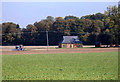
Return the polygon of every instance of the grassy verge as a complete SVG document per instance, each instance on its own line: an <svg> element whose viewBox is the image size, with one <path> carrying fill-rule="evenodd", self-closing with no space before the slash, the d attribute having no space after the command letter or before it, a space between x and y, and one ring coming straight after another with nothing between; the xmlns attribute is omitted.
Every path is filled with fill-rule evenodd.
<svg viewBox="0 0 120 82"><path fill-rule="evenodd" d="M102 53L87 53L63 54L50 54L26 55L3 55L2 59L3 59L2 69L3 77L4 80L114 80L118 79L118 52L106 52Z"/></svg>

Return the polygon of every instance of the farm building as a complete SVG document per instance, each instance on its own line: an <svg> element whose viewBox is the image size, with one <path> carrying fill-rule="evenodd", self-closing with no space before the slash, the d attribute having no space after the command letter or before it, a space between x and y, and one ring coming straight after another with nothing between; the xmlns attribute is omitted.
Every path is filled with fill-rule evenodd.
<svg viewBox="0 0 120 82"><path fill-rule="evenodd" d="M82 41L79 40L78 36L63 36L63 40L60 42L59 43L59 48L76 48L83 47Z"/></svg>

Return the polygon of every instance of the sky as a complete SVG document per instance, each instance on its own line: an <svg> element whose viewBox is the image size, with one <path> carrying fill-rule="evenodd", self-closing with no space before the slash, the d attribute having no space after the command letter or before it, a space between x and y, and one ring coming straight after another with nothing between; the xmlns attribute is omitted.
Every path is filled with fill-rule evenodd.
<svg viewBox="0 0 120 82"><path fill-rule="evenodd" d="M104 10L106 10L108 6L113 6L118 4L118 2L2 2L2 22L13 22L20 25L21 28L25 27L29 24L35 24L33 23L38 22L43 19L46 19L47 16L53 16L54 18L57 17L63 17L71 15L71 16L75 16L79 17L87 15L94 14L100 12L100 13L104 13Z"/></svg>

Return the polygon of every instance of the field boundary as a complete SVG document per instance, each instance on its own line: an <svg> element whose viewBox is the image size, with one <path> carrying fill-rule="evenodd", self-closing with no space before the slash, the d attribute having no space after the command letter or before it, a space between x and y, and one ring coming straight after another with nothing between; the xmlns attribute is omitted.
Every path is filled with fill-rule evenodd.
<svg viewBox="0 0 120 82"><path fill-rule="evenodd" d="M74 49L34 49L22 51L2 51L2 55L16 55L21 54L19 55L26 54L49 54L62 53L69 53L67 54L72 53L90 53L103 52L118 52L118 48L78 48Z"/></svg>

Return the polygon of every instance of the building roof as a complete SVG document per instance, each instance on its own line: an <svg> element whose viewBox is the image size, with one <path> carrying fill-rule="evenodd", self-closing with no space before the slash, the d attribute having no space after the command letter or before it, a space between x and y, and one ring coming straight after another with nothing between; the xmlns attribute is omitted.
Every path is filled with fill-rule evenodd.
<svg viewBox="0 0 120 82"><path fill-rule="evenodd" d="M60 42L58 43L72 43L70 44L78 43L82 43L82 41L80 41L78 36L63 36L63 40Z"/></svg>

